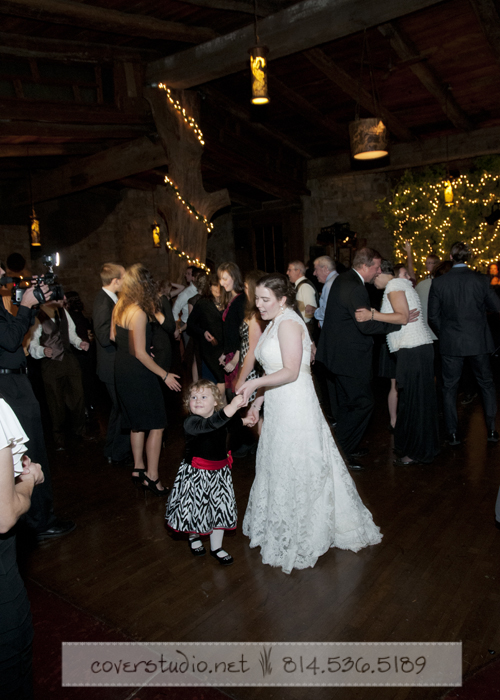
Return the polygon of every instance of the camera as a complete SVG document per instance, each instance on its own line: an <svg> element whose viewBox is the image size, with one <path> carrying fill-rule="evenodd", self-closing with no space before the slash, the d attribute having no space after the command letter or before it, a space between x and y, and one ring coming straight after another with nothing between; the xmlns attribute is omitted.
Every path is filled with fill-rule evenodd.
<svg viewBox="0 0 500 700"><path fill-rule="evenodd" d="M37 301L42 304L48 301L61 300L65 297L63 287L57 281L57 276L54 272L53 267L59 265L59 253L42 256L42 264L47 268L47 273L32 277L30 285L20 277L4 277L0 279L0 285L12 284L11 298L13 305L20 305L24 294L26 290L31 287ZM47 300L41 288L45 283L47 285L51 294Z"/></svg>

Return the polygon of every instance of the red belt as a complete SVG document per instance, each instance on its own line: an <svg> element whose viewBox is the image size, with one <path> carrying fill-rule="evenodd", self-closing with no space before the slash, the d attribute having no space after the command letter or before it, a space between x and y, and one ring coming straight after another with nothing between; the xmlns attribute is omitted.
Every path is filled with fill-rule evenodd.
<svg viewBox="0 0 500 700"><path fill-rule="evenodd" d="M227 456L225 459L216 461L212 460L207 460L200 457L193 457L192 459L191 466L196 469L215 470L219 470L226 466L232 467L233 461L231 451L229 451Z"/></svg>

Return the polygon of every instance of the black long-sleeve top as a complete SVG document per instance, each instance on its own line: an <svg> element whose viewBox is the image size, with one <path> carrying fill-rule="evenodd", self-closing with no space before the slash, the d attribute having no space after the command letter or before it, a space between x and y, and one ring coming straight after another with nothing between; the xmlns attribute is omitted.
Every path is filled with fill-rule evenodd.
<svg viewBox="0 0 500 700"><path fill-rule="evenodd" d="M241 342L241 338L239 330L244 319L246 299L246 295L243 292L233 299L229 307L224 323L224 354L233 353L240 349Z"/></svg>
<svg viewBox="0 0 500 700"><path fill-rule="evenodd" d="M22 345L23 339L35 319L36 311L21 305L15 317L6 310L1 299L0 304L0 368L7 369L17 369L26 367L27 361Z"/></svg>
<svg viewBox="0 0 500 700"><path fill-rule="evenodd" d="M186 443L185 448L185 461L191 463L193 457L199 457L208 460L215 461L224 460L227 456L226 440L228 424L231 420L242 421L239 417L228 418L223 408L206 419L196 415L191 415L184 421L184 427Z"/></svg>

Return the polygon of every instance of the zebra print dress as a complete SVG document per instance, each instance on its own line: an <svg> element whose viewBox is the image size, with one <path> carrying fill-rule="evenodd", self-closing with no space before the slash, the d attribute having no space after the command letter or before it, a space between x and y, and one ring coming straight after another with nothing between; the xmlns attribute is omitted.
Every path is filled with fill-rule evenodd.
<svg viewBox="0 0 500 700"><path fill-rule="evenodd" d="M231 459L226 450L227 426L229 419L222 409L208 418L192 415L187 418L184 424L186 440L186 450L168 500L166 514L167 525L178 532L202 534L209 534L215 529L233 530L237 525L237 510L231 474ZM197 462L196 458L213 462L220 462L225 466L215 469L193 467L193 461ZM242 421L237 416L233 420Z"/></svg>

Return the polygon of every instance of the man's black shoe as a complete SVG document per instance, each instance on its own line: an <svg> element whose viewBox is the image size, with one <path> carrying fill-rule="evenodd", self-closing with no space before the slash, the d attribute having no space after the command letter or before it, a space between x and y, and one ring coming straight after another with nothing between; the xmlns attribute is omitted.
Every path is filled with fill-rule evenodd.
<svg viewBox="0 0 500 700"><path fill-rule="evenodd" d="M353 457L358 458L365 456L370 452L367 448L358 448L356 451L351 453L352 458Z"/></svg>
<svg viewBox="0 0 500 700"><path fill-rule="evenodd" d="M492 431L488 431L487 441L490 442L498 442L499 438L499 433L495 430L490 430Z"/></svg>
<svg viewBox="0 0 500 700"><path fill-rule="evenodd" d="M40 542L60 537L70 533L76 528L76 523L70 520L57 520L53 525L43 532L37 533L37 541Z"/></svg>
<svg viewBox="0 0 500 700"><path fill-rule="evenodd" d="M105 458L109 466L116 466L133 467L134 465L134 460L132 455L130 455L121 460L115 460L110 457Z"/></svg>
<svg viewBox="0 0 500 700"><path fill-rule="evenodd" d="M354 471L363 471L367 468L357 463L356 462L356 461L350 458L347 462L347 466L349 470Z"/></svg>
<svg viewBox="0 0 500 700"><path fill-rule="evenodd" d="M446 440L450 446L457 446L461 445L461 441L458 437L457 433L452 433L450 434L449 434Z"/></svg>

